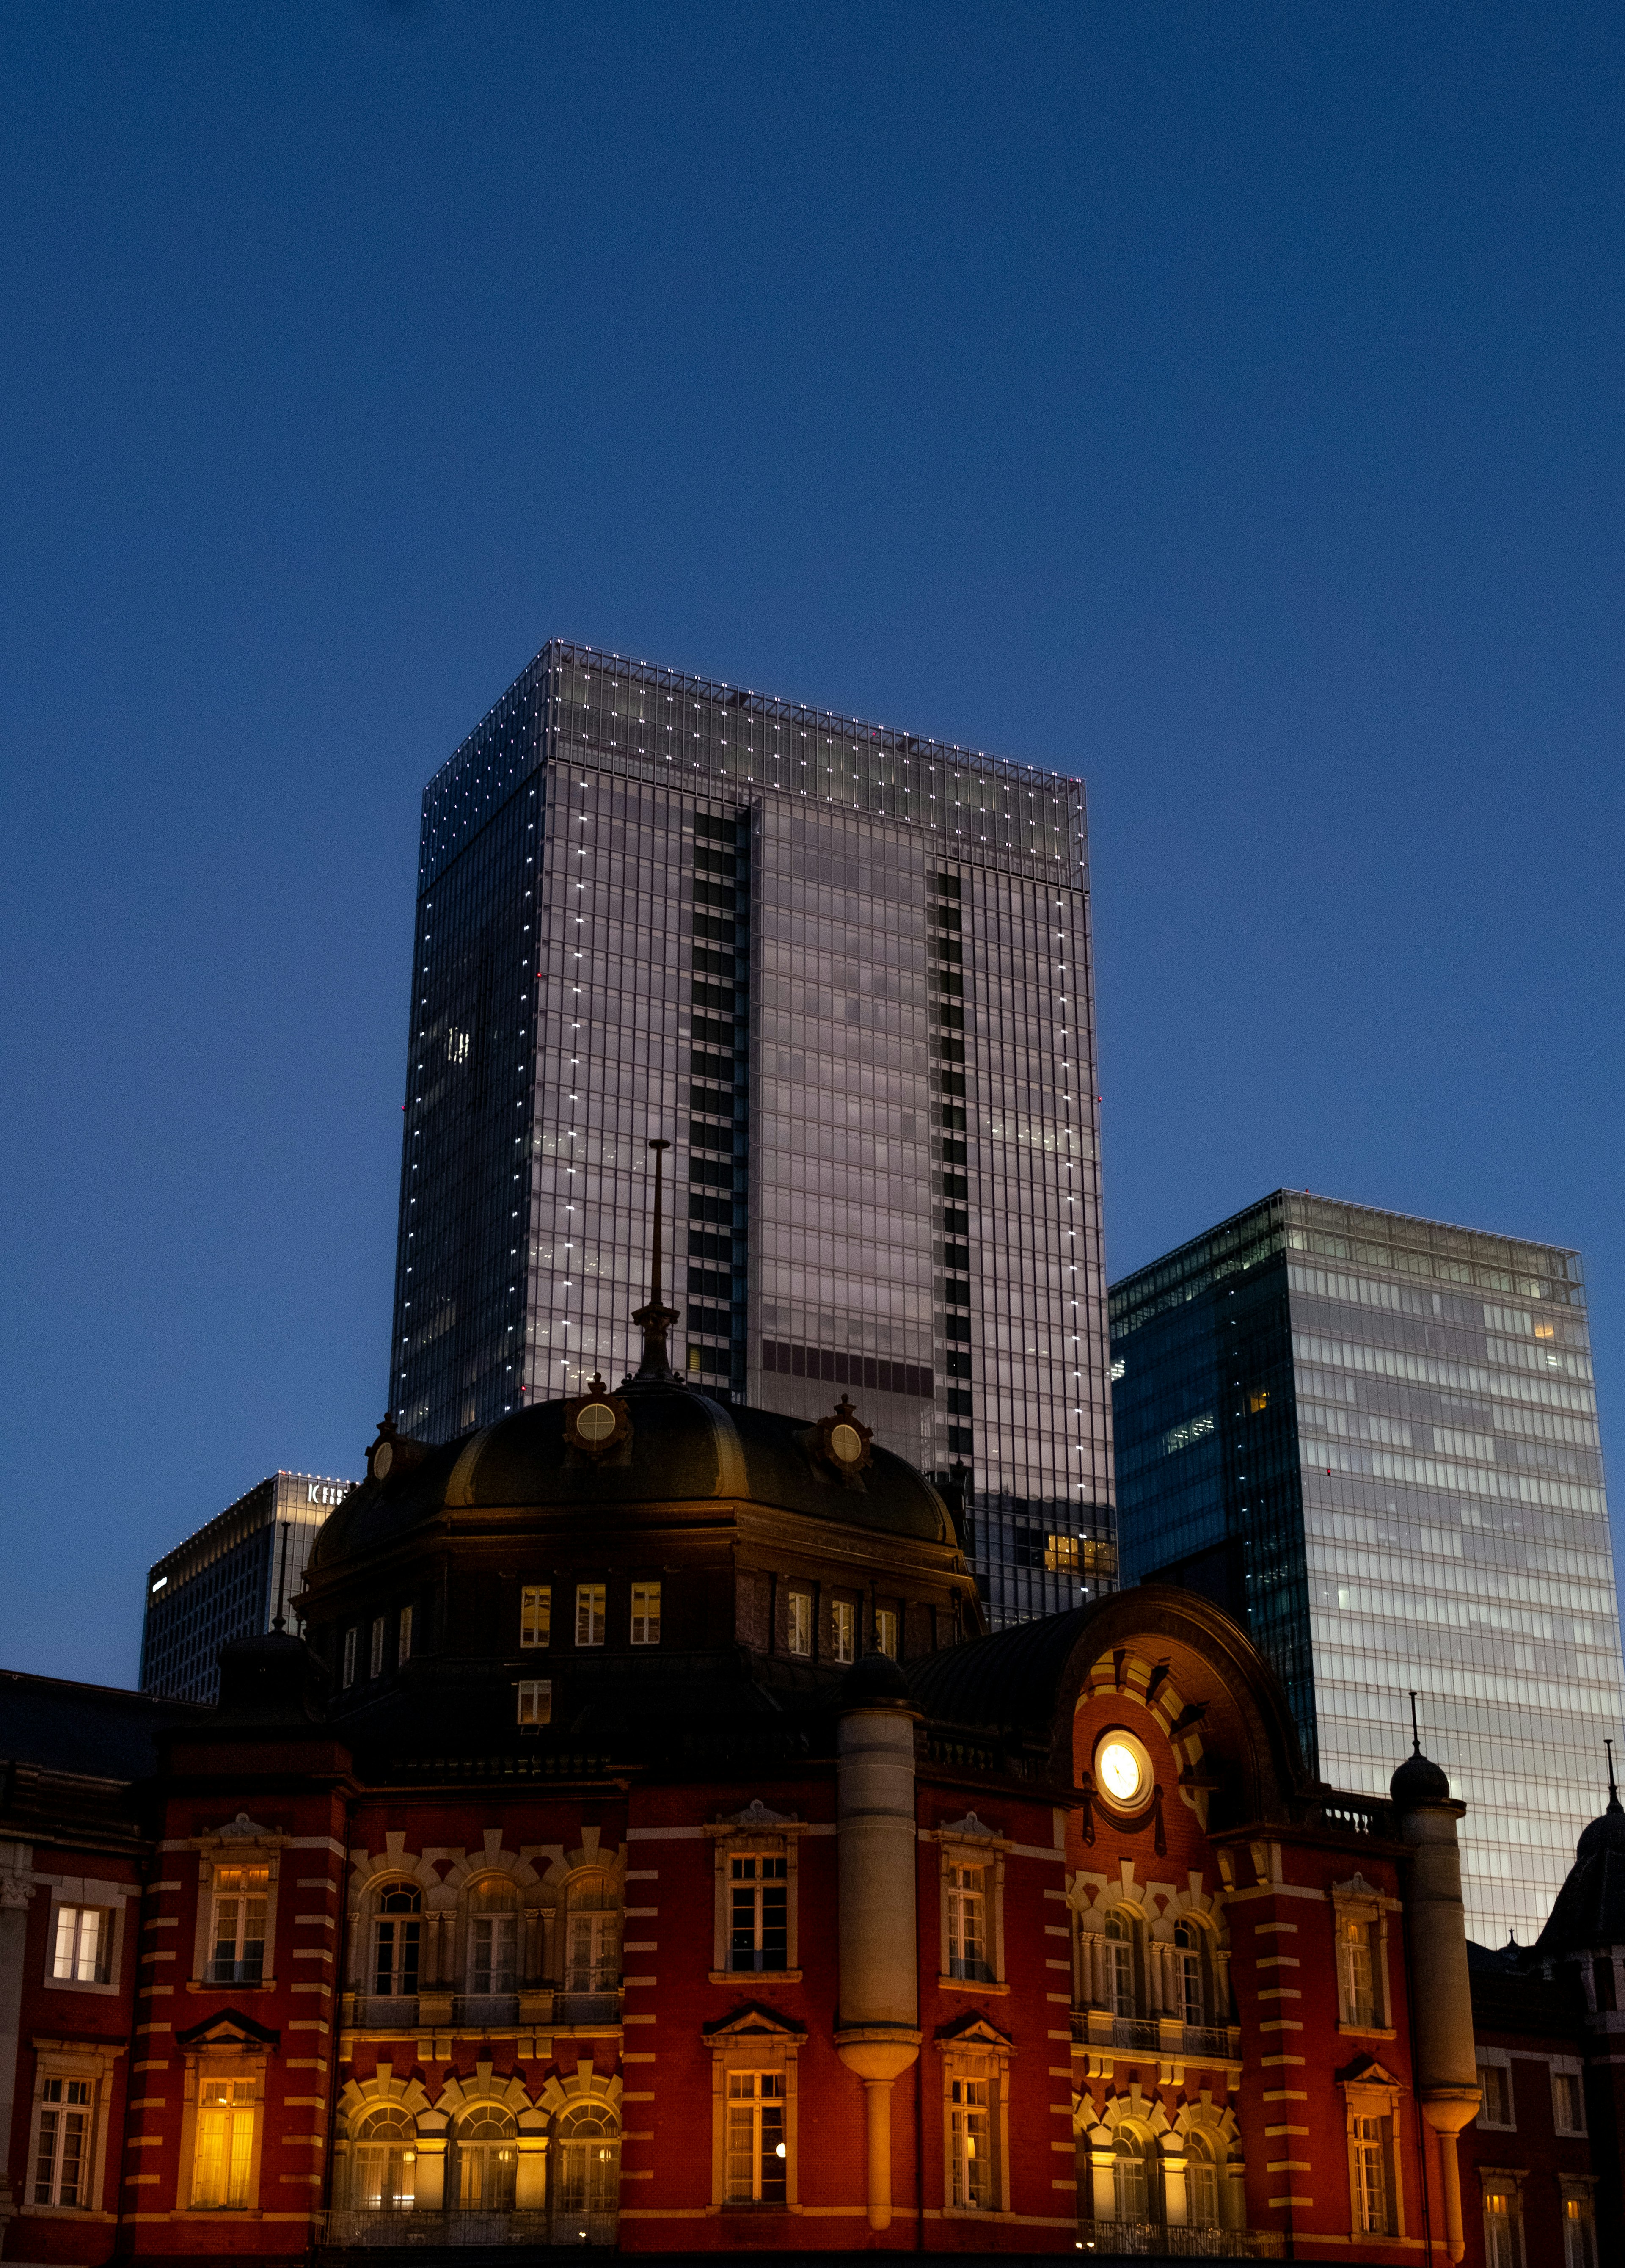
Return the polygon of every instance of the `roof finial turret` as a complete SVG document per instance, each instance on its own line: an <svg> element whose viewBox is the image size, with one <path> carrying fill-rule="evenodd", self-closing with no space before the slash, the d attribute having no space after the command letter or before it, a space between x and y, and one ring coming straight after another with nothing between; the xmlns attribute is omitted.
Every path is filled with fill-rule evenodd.
<svg viewBox="0 0 1625 2268"><path fill-rule="evenodd" d="M1605 1743L1608 1762L1608 1782L1609 1801L1607 1808L1609 1813L1620 1813L1621 1809L1616 1781L1612 1737L1605 1737Z"/></svg>
<svg viewBox="0 0 1625 2268"><path fill-rule="evenodd" d="M1419 1736L1417 1706L1417 1689L1410 1689L1408 1694L1413 1732L1413 1755L1421 1755Z"/></svg>
<svg viewBox="0 0 1625 2268"><path fill-rule="evenodd" d="M679 1318L680 1312L664 1303L662 1282L663 1206L663 1154L672 1146L665 1138L653 1137L647 1145L655 1154L655 1185L650 1298L643 1307L634 1312L633 1319L643 1335L643 1353L632 1383L679 1382L672 1367L667 1343L670 1328Z"/></svg>

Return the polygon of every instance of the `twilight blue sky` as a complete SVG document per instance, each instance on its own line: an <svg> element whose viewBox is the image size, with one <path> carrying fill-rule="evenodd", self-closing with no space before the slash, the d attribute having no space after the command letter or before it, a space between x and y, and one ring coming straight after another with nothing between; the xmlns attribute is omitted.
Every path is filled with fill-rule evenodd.
<svg viewBox="0 0 1625 2268"><path fill-rule="evenodd" d="M893 5L0 4L0 707L4 841L0 1410L7 1495L0 1661L120 1683L135 1677L143 1572L151 1558L277 1465L354 1475L383 1403L420 787L548 635L558 633L1084 774L1091 797L1110 1272L1116 1276L1281 1183L1582 1247L1587 1261L1606 1430L1625 1427L1625 1211L1620 1189L1624 14L1617 5Z"/></svg>

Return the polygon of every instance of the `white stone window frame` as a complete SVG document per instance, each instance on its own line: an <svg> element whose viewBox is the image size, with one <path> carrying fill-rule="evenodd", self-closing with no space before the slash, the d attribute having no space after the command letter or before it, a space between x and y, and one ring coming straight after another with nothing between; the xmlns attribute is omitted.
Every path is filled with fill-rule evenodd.
<svg viewBox="0 0 1625 2268"><path fill-rule="evenodd" d="M938 1847L939 1928L939 1990L967 1995L1008 1994L1004 1908L1006 1854L1011 1846L996 1828L985 1824L973 1810L960 1820L928 1831ZM986 1870L984 1913L990 1979L960 1978L949 1974L949 1899L952 1871L955 1866L975 1866Z"/></svg>
<svg viewBox="0 0 1625 2268"><path fill-rule="evenodd" d="M1344 2101L1349 2230L1350 2239L1401 2242L1407 2237L1400 2125L1401 2083L1379 2065L1372 2064L1362 2076L1342 2082ZM1385 2123L1382 2137L1387 2228L1381 2232L1367 2232L1359 2227L1359 2185L1357 2159L1357 2122L1361 2117L1376 2117Z"/></svg>
<svg viewBox="0 0 1625 2268"><path fill-rule="evenodd" d="M776 1814L757 1798L739 1815L706 1824L705 1833L712 1839L715 1889L713 1959L709 1982L744 1988L754 1983L759 1990L777 1984L798 1984L803 1980L798 1943L798 1852L806 1824L794 1816ZM732 1970L727 1966L732 1933L731 1860L744 1856L782 1857L785 1862L786 1904L786 1967L782 1970Z"/></svg>
<svg viewBox="0 0 1625 2268"><path fill-rule="evenodd" d="M42 2220L114 2222L118 2214L104 2206L110 2098L118 2059L127 2051L122 2044L101 2046L55 2038L34 2038L35 2066L27 2145L18 2211ZM42 2119L48 2106L44 2094L46 2083L52 2080L87 2081L91 2086L89 2170L86 2189L91 2202L84 2205L36 2205L33 2200Z"/></svg>
<svg viewBox="0 0 1625 2268"><path fill-rule="evenodd" d="M1011 2215L1008 2067L1013 2047L989 2026L980 2026L971 2034L936 2043L942 2058L940 2081L940 2125L943 2161L942 2211L944 2218L962 2223L986 2223ZM952 2200L952 2084L955 2080L983 2080L989 2084L989 2128L995 2149L994 2203L988 2208L955 2205Z"/></svg>
<svg viewBox="0 0 1625 2268"><path fill-rule="evenodd" d="M522 1585L520 1589L518 1646L522 1652L548 1651L551 1646L553 1583L549 1582ZM533 1599L541 1602L540 1612L536 1612L530 1604Z"/></svg>
<svg viewBox="0 0 1625 2268"><path fill-rule="evenodd" d="M235 2046L219 2041L183 2051L183 2097L176 2211L236 2221L261 2217L261 2181L267 2108L267 2073L271 2050L257 2043ZM192 2203L197 2143L197 2121L202 2088L210 2080L239 2081L251 2080L257 2087L254 2133L246 2202L238 2206Z"/></svg>
<svg viewBox="0 0 1625 2268"><path fill-rule="evenodd" d="M711 2210L726 2216L799 2212L798 2091L798 2055L806 2036L801 2029L781 2023L762 2011L752 2009L706 2036L705 2043L711 2058L712 2133ZM783 2205L739 2201L730 2203L727 2198L728 2076L735 2072L776 2073L783 2085L786 2197Z"/></svg>
<svg viewBox="0 0 1625 2268"><path fill-rule="evenodd" d="M93 1879L40 1874L34 1879L50 1890L42 1984L50 1991L114 1996L121 1990L128 1906L137 1895L132 1886ZM105 1981L56 1977L54 1974L59 1911L63 1907L92 1908L107 1915L107 1975Z"/></svg>
<svg viewBox="0 0 1625 2268"><path fill-rule="evenodd" d="M785 1652L790 1658L811 1660L814 1654L818 1602L816 1587L813 1584L790 1581L786 1587ZM794 1610L798 1602L805 1609L799 1633L804 1641L799 1646L795 1642L798 1633L798 1618Z"/></svg>
<svg viewBox="0 0 1625 2268"><path fill-rule="evenodd" d="M1393 2020L1389 1916L1401 1911L1401 1903L1379 1890L1357 1873L1346 1882L1333 1884L1330 1896L1339 2019L1337 2029L1342 2036L1363 2039L1393 2040L1396 2036ZM1349 1918L1365 1922L1370 1931L1375 2021L1370 2024L1354 2022L1346 1983L1342 1946L1342 1926Z"/></svg>
<svg viewBox="0 0 1625 2268"><path fill-rule="evenodd" d="M386 1666L387 1621L386 1615L378 1615L371 1619L370 1629L368 1682L380 1677Z"/></svg>
<svg viewBox="0 0 1625 2268"><path fill-rule="evenodd" d="M1573 2201L1584 2205L1583 2223L1587 2232L1590 2262L1594 2268L1599 2258L1597 2233L1595 2205L1596 2176L1560 2174L1560 2211L1562 2217L1565 2268L1570 2257L1568 2232L1570 2224L1569 2207Z"/></svg>
<svg viewBox="0 0 1625 2268"><path fill-rule="evenodd" d="M1489 2198L1492 2191L1509 2194L1511 2208L1506 2219L1512 2234L1514 2254L1513 2268L1524 2268L1528 2257L1524 2220L1523 2188L1526 2170L1482 2164L1477 2168L1481 2195L1481 2213L1484 2225L1484 2258L1489 2262Z"/></svg>
<svg viewBox="0 0 1625 2268"><path fill-rule="evenodd" d="M1488 2097L1487 2093L1474 2123L1482 2130L1495 2132L1513 2132L1517 2131L1516 2101L1513 2085L1513 2060L1507 2051L1480 2043L1475 2045L1475 2062L1478 2068L1496 2067L1504 2073L1508 2117L1503 2121L1488 2117Z"/></svg>
<svg viewBox="0 0 1625 2268"><path fill-rule="evenodd" d="M189 1990L228 1992L234 1995L268 1992L276 1989L276 1931L280 1854L290 1838L239 1813L234 1820L210 1834L189 1839L184 1846L198 1852L198 1893L193 1962ZM260 1983L213 1984L210 1977L215 1936L216 1875L221 1867L263 1865L267 1868L264 1958Z"/></svg>
<svg viewBox="0 0 1625 2268"><path fill-rule="evenodd" d="M1554 2133L1561 2139L1585 2139L1589 2133L1585 2089L1585 2073L1583 2062L1577 2058L1558 2055L1549 2058L1548 2077ZM1571 2078L1575 2082L1574 2095L1578 2104L1580 2123L1576 2127L1561 2123L1559 2109L1562 2095L1557 2083L1560 2075Z"/></svg>

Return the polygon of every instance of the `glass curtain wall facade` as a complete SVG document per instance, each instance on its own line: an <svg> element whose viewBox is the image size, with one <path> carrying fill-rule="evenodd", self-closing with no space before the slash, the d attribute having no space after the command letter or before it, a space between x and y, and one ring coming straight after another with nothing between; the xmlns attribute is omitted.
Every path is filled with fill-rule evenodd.
<svg viewBox="0 0 1625 2268"><path fill-rule="evenodd" d="M229 1640L265 1632L302 1587L304 1571L316 1533L352 1483L286 1472L271 1475L153 1565L149 1572L143 1616L140 1678L141 1691L203 1703L214 1703L218 1690L217 1649Z"/></svg>
<svg viewBox="0 0 1625 2268"><path fill-rule="evenodd" d="M1242 1621L1283 1679L1312 1766L1335 1786L1379 1795L1409 1727L1408 1690L1417 1689L1424 1744L1468 1806L1461 1838L1469 1929L1486 1944L1538 1932L1607 1783L1603 1742L1625 1716L1625 1683L1580 1261L1575 1253L1289 1192L1280 1192L1113 1287L1110 1300L1118 1483L1126 1578L1175 1580L1214 1595Z"/></svg>
<svg viewBox="0 0 1625 2268"><path fill-rule="evenodd" d="M562 643L550 644L429 786L424 800L390 1400L405 1431L438 1440L624 1370L649 1263L650 1136L673 1139L672 1267L681 1362L707 1391L815 1418L846 1392L883 1443L965 1489L971 1552L996 1622L1054 1610L1114 1580L1085 809L1078 781Z"/></svg>

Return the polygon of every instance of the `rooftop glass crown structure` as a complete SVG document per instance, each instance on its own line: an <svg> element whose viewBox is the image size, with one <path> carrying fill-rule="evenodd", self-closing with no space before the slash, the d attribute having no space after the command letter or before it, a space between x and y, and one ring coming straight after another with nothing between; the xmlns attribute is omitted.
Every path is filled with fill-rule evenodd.
<svg viewBox="0 0 1625 2268"><path fill-rule="evenodd" d="M995 1621L1055 1609L1114 1579L1084 790L1076 779L558 641L542 651L424 792L390 1397L405 1431L443 1438L626 1367L628 1297L646 1251L648 1137L671 1137L681 1366L696 1386L814 1418L848 1390L883 1442L932 1471L969 1479L973 1553Z"/></svg>

